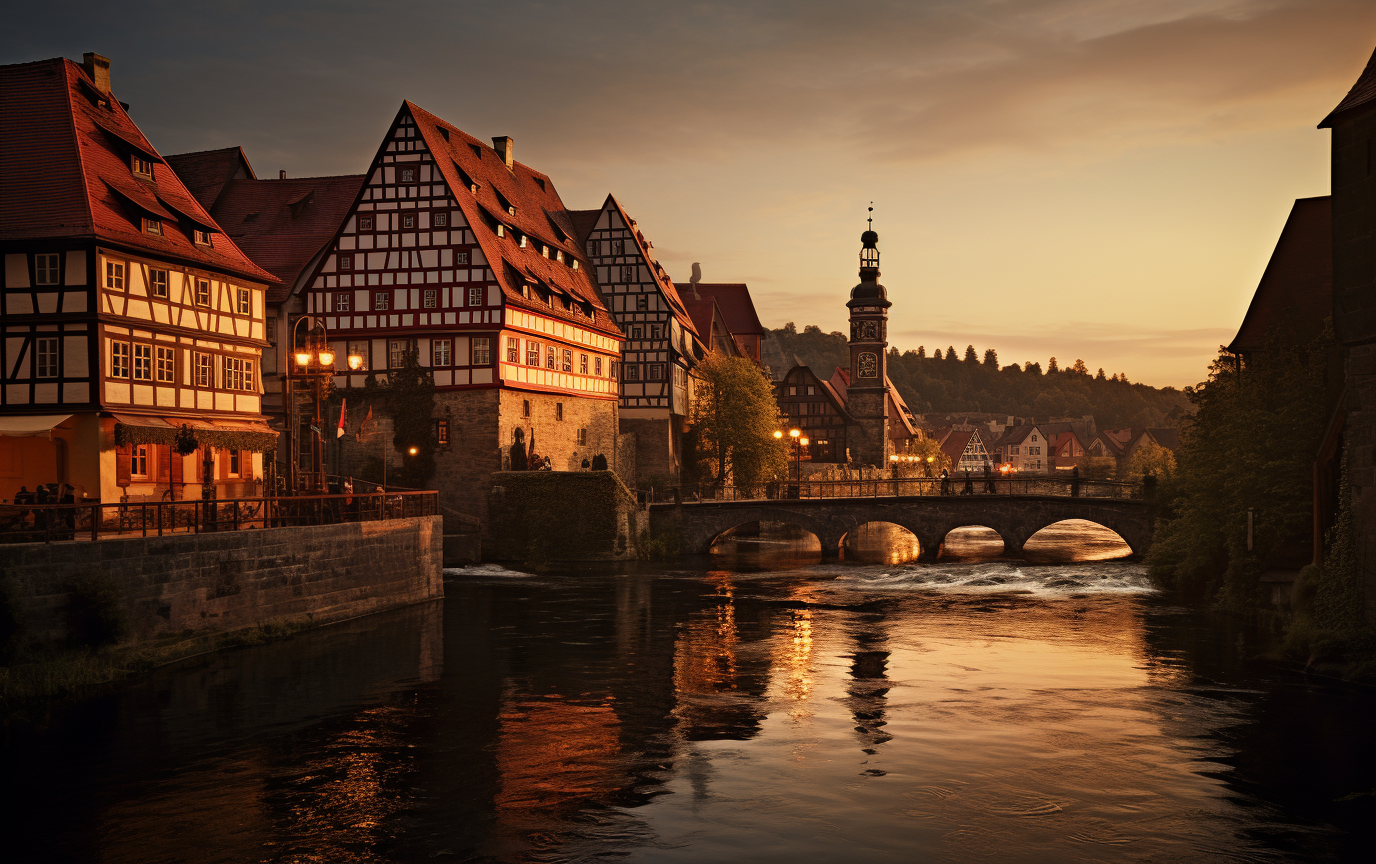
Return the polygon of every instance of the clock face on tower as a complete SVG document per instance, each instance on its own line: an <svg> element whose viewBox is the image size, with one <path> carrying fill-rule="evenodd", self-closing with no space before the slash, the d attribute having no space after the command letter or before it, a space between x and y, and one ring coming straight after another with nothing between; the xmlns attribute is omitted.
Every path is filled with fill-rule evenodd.
<svg viewBox="0 0 1376 864"><path fill-rule="evenodd" d="M877 354L866 352L858 355L857 362L857 373L859 378L878 378L878 359Z"/></svg>

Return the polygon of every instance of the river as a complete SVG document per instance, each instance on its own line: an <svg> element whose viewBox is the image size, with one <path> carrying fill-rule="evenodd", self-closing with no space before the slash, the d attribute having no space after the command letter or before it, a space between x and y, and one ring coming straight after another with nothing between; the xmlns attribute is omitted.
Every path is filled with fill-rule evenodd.
<svg viewBox="0 0 1376 864"><path fill-rule="evenodd" d="M489 565L447 573L446 600L187 662L62 710L42 729L13 729L3 743L5 860L17 862L416 862L477 861L811 862L1364 861L1376 816L1376 696L1371 691L1303 676L1260 660L1270 638L1228 618L1175 607L1150 590L1141 564L1114 559L1116 539L1072 529L1026 562L997 559L998 539L975 531L951 538L939 563L916 563L914 546L882 532L861 540L842 562L824 562L802 542L742 536L711 558L619 570L591 567L536 575Z"/></svg>

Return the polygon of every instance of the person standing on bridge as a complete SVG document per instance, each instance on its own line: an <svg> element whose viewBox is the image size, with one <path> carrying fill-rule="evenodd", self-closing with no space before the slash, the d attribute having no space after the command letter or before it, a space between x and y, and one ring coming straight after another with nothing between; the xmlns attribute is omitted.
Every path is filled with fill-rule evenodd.
<svg viewBox="0 0 1376 864"><path fill-rule="evenodd" d="M984 492L987 494L996 494L996 489L990 464L987 460L983 465L984 485Z"/></svg>
<svg viewBox="0 0 1376 864"><path fill-rule="evenodd" d="M943 468L941 471L941 481L940 494L944 496L951 494L949 473L947 469Z"/></svg>
<svg viewBox="0 0 1376 864"><path fill-rule="evenodd" d="M974 489L972 476L968 467L964 468L965 480L961 495L974 495Z"/></svg>

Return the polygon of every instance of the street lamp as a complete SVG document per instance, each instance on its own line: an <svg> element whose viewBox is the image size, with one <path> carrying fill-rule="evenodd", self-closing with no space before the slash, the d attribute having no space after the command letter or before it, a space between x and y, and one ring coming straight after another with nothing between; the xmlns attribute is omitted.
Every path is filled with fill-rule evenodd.
<svg viewBox="0 0 1376 864"><path fill-rule="evenodd" d="M299 484L299 446L293 377L300 377L310 382L314 406L311 444L312 458L311 491L323 492L325 488L323 422L321 414L325 383L334 373L336 354L328 341L328 332L323 320L317 316L302 316L293 323L291 334L294 364L288 365L286 376L287 402L286 407L289 413L288 432L292 437L289 447L291 491L295 493ZM350 368L356 370L362 366L362 355L352 354L346 359ZM304 320L313 323L302 341L299 336L299 328Z"/></svg>

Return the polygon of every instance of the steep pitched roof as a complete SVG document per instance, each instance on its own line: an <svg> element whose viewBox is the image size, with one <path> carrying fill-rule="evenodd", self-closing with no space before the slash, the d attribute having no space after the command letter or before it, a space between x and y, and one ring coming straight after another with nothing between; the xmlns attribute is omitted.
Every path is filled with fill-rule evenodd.
<svg viewBox="0 0 1376 864"><path fill-rule="evenodd" d="M1376 52L1374 52L1359 78L1344 98L1320 123L1318 128L1331 128L1339 114L1368 104L1376 100Z"/></svg>
<svg viewBox="0 0 1376 864"><path fill-rule="evenodd" d="M822 393L845 423L856 423L855 419L849 412L844 398L834 387L831 382L822 379L813 372L810 367L802 363L799 359L795 357L795 365L779 381L774 383L776 394L791 379L795 380L795 374L800 374L811 380L816 382Z"/></svg>
<svg viewBox="0 0 1376 864"><path fill-rule="evenodd" d="M278 280L252 262L226 235L147 140L112 94L100 91L81 66L62 57L50 60L0 67L0 239L27 239L53 237L89 237L128 249L268 283ZM153 163L153 180L139 178L131 172L131 159L135 154ZM169 222L162 235L144 234L142 220L145 214ZM210 246L193 243L192 230L215 232Z"/></svg>
<svg viewBox="0 0 1376 864"><path fill-rule="evenodd" d="M698 297L710 297L716 300L733 334L740 335L755 335L763 337L765 331L759 319L749 293L748 286L743 283L704 283L700 282L695 285ZM676 283L677 289L689 296L693 295L692 285L688 283Z"/></svg>
<svg viewBox="0 0 1376 864"><path fill-rule="evenodd" d="M601 209L589 209L587 210L569 210L568 214L575 229L575 236L579 242L585 246L588 239L595 228L602 211Z"/></svg>
<svg viewBox="0 0 1376 864"><path fill-rule="evenodd" d="M217 150L168 155L166 161L201 204L214 215L215 204L226 184L236 179L258 179L241 147L230 147Z"/></svg>
<svg viewBox="0 0 1376 864"><path fill-rule="evenodd" d="M705 346L711 350L722 350L730 356L740 356L741 352L733 337L715 300L709 299L688 299L683 302L693 323L695 331Z"/></svg>
<svg viewBox="0 0 1376 864"><path fill-rule="evenodd" d="M1023 424L1009 427L1005 432L993 445L997 447L1020 444L1034 431L1040 431L1039 427L1034 424Z"/></svg>
<svg viewBox="0 0 1376 864"><path fill-rule="evenodd" d="M1151 427L1142 431L1156 441L1156 443L1165 448L1173 451L1178 449L1180 445L1180 439L1179 430L1173 427Z"/></svg>
<svg viewBox="0 0 1376 864"><path fill-rule="evenodd" d="M1262 349L1273 332L1301 344L1312 341L1322 333L1326 320L1332 316L1332 273L1331 196L1296 199L1236 336L1227 347L1234 354Z"/></svg>
<svg viewBox="0 0 1376 864"><path fill-rule="evenodd" d="M528 309L543 315L574 319L580 324L621 338L622 332L605 307L590 272L578 230L548 176L515 160L509 169L503 156L490 146L407 100L399 111L410 114L476 238L509 305ZM593 311L591 322L559 308L522 295L520 286L527 281L578 300ZM578 269L556 260L554 249L562 252L567 262L579 261ZM506 237L497 237L497 225L507 226ZM520 234L532 240L523 249L518 242ZM541 246L550 247L550 258L541 254ZM476 193L470 192L470 182L478 187Z"/></svg>
<svg viewBox="0 0 1376 864"><path fill-rule="evenodd" d="M965 451L971 440L977 433L973 431L961 431L951 430L940 441L940 448L949 458L953 467L959 462L961 456Z"/></svg>
<svg viewBox="0 0 1376 864"><path fill-rule="evenodd" d="M661 293L670 306L671 311L679 323L701 339L702 335L694 329L694 324L675 285L651 251L652 245L645 237L634 219L629 216L612 194L609 193L602 209L614 209L622 221L630 230L642 258L646 261L648 268L654 277ZM571 216L571 222L577 223L582 220L574 220ZM588 235L584 235L584 243Z"/></svg>

